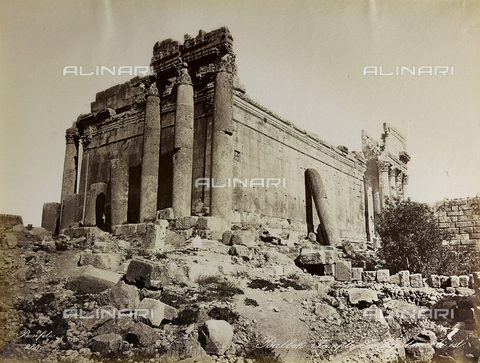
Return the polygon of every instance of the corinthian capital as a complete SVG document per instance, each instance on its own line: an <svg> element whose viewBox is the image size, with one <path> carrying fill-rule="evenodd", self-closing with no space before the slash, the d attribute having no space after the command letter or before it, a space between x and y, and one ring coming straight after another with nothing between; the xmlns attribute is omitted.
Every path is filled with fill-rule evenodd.
<svg viewBox="0 0 480 363"><path fill-rule="evenodd" d="M228 53L218 58L218 60L215 66L217 72L227 72L231 73L236 74L237 69L236 68L235 60L236 56L234 53Z"/></svg>
<svg viewBox="0 0 480 363"><path fill-rule="evenodd" d="M391 164L387 161L379 161L381 160L377 161L377 165L380 172L388 172Z"/></svg>
<svg viewBox="0 0 480 363"><path fill-rule="evenodd" d="M187 63L182 62L180 66L179 66L177 70L177 74L176 83L179 84L192 85L192 81L190 76L188 72L188 67Z"/></svg>
<svg viewBox="0 0 480 363"><path fill-rule="evenodd" d="M68 129L67 128L65 137L66 139L66 144L75 144L78 140L78 132L77 128L73 127Z"/></svg>

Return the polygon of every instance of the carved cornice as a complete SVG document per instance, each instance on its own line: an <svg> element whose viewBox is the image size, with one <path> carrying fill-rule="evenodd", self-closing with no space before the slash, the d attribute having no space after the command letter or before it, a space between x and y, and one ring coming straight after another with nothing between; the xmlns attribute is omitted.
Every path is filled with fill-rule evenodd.
<svg viewBox="0 0 480 363"><path fill-rule="evenodd" d="M406 165L411 159L410 155L405 151L401 151L399 154L399 158L401 162L402 162Z"/></svg>
<svg viewBox="0 0 480 363"><path fill-rule="evenodd" d="M94 134L97 130L96 126L89 126L89 127L85 129L82 136L80 137L82 144L84 150L88 150L91 143L93 139L93 136Z"/></svg>

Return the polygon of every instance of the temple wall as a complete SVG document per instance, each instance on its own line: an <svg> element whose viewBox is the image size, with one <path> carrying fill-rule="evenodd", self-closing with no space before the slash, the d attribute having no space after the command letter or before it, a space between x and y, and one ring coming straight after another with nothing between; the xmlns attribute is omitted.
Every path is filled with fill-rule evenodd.
<svg viewBox="0 0 480 363"><path fill-rule="evenodd" d="M354 153L345 153L321 141L314 135L309 135L283 120L275 117L253 104L237 96L234 100L234 119L236 126L234 149L234 174L232 178L246 179L259 178L282 178L281 187L247 187L237 184L234 189L234 209L239 212L247 212L306 222L306 200L305 169L314 168L319 172L324 184L330 204L333 208L340 237L358 240L366 240L365 221L365 201L363 177L366 167L366 160ZM319 223L316 213L313 213L315 226ZM285 187L283 187L283 178L285 178Z"/></svg>

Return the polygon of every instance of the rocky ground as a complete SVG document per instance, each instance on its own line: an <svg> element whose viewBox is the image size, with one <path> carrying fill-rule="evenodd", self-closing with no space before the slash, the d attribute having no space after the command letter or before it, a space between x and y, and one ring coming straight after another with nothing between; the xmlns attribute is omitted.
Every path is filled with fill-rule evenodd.
<svg viewBox="0 0 480 363"><path fill-rule="evenodd" d="M473 319L474 289L460 288L448 294L442 289L400 287L389 283L343 282L324 283L320 277L302 271L294 262L302 247L308 246L309 242L301 240L293 245L281 246L273 239L269 242L256 240L254 245L226 245L219 241L203 239L200 247L193 247L190 240L175 239L175 244L167 244L162 252L147 251L141 248L141 236L116 236L101 232L93 237L53 237L41 228L26 229L22 224L2 230L0 315L2 340L1 355L3 362L26 361L121 362L190 362L201 361L238 363L303 361L310 362L396 362L419 361L452 362L478 362L480 346ZM418 311L422 308L448 310L447 316L428 317Z"/></svg>

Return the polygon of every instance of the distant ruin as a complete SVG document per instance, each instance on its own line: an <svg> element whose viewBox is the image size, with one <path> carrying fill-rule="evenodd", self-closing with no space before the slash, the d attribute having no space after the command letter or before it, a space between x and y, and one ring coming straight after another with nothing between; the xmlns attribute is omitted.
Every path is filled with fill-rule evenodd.
<svg viewBox="0 0 480 363"><path fill-rule="evenodd" d="M385 198L391 196L406 197L408 181L407 164L410 158L406 151L404 135L386 123L381 141L375 141L364 132L362 152L350 151L344 146L335 147L273 113L250 99L237 76L232 37L227 27L207 33L202 31L195 37L186 36L183 43L167 39L154 45L151 63L154 75L135 78L96 94L90 113L81 115L66 132L66 149L60 203L46 203L43 209L42 226L54 233L69 227L97 226L109 232L119 225L154 221L161 210L173 208L173 218L200 215L219 218L228 223L247 223L267 219L280 224L281 228L311 232L320 224L331 240L328 244L338 245L343 240L362 243L375 240L374 215L382 210ZM268 184L267 180L282 181Z"/></svg>

